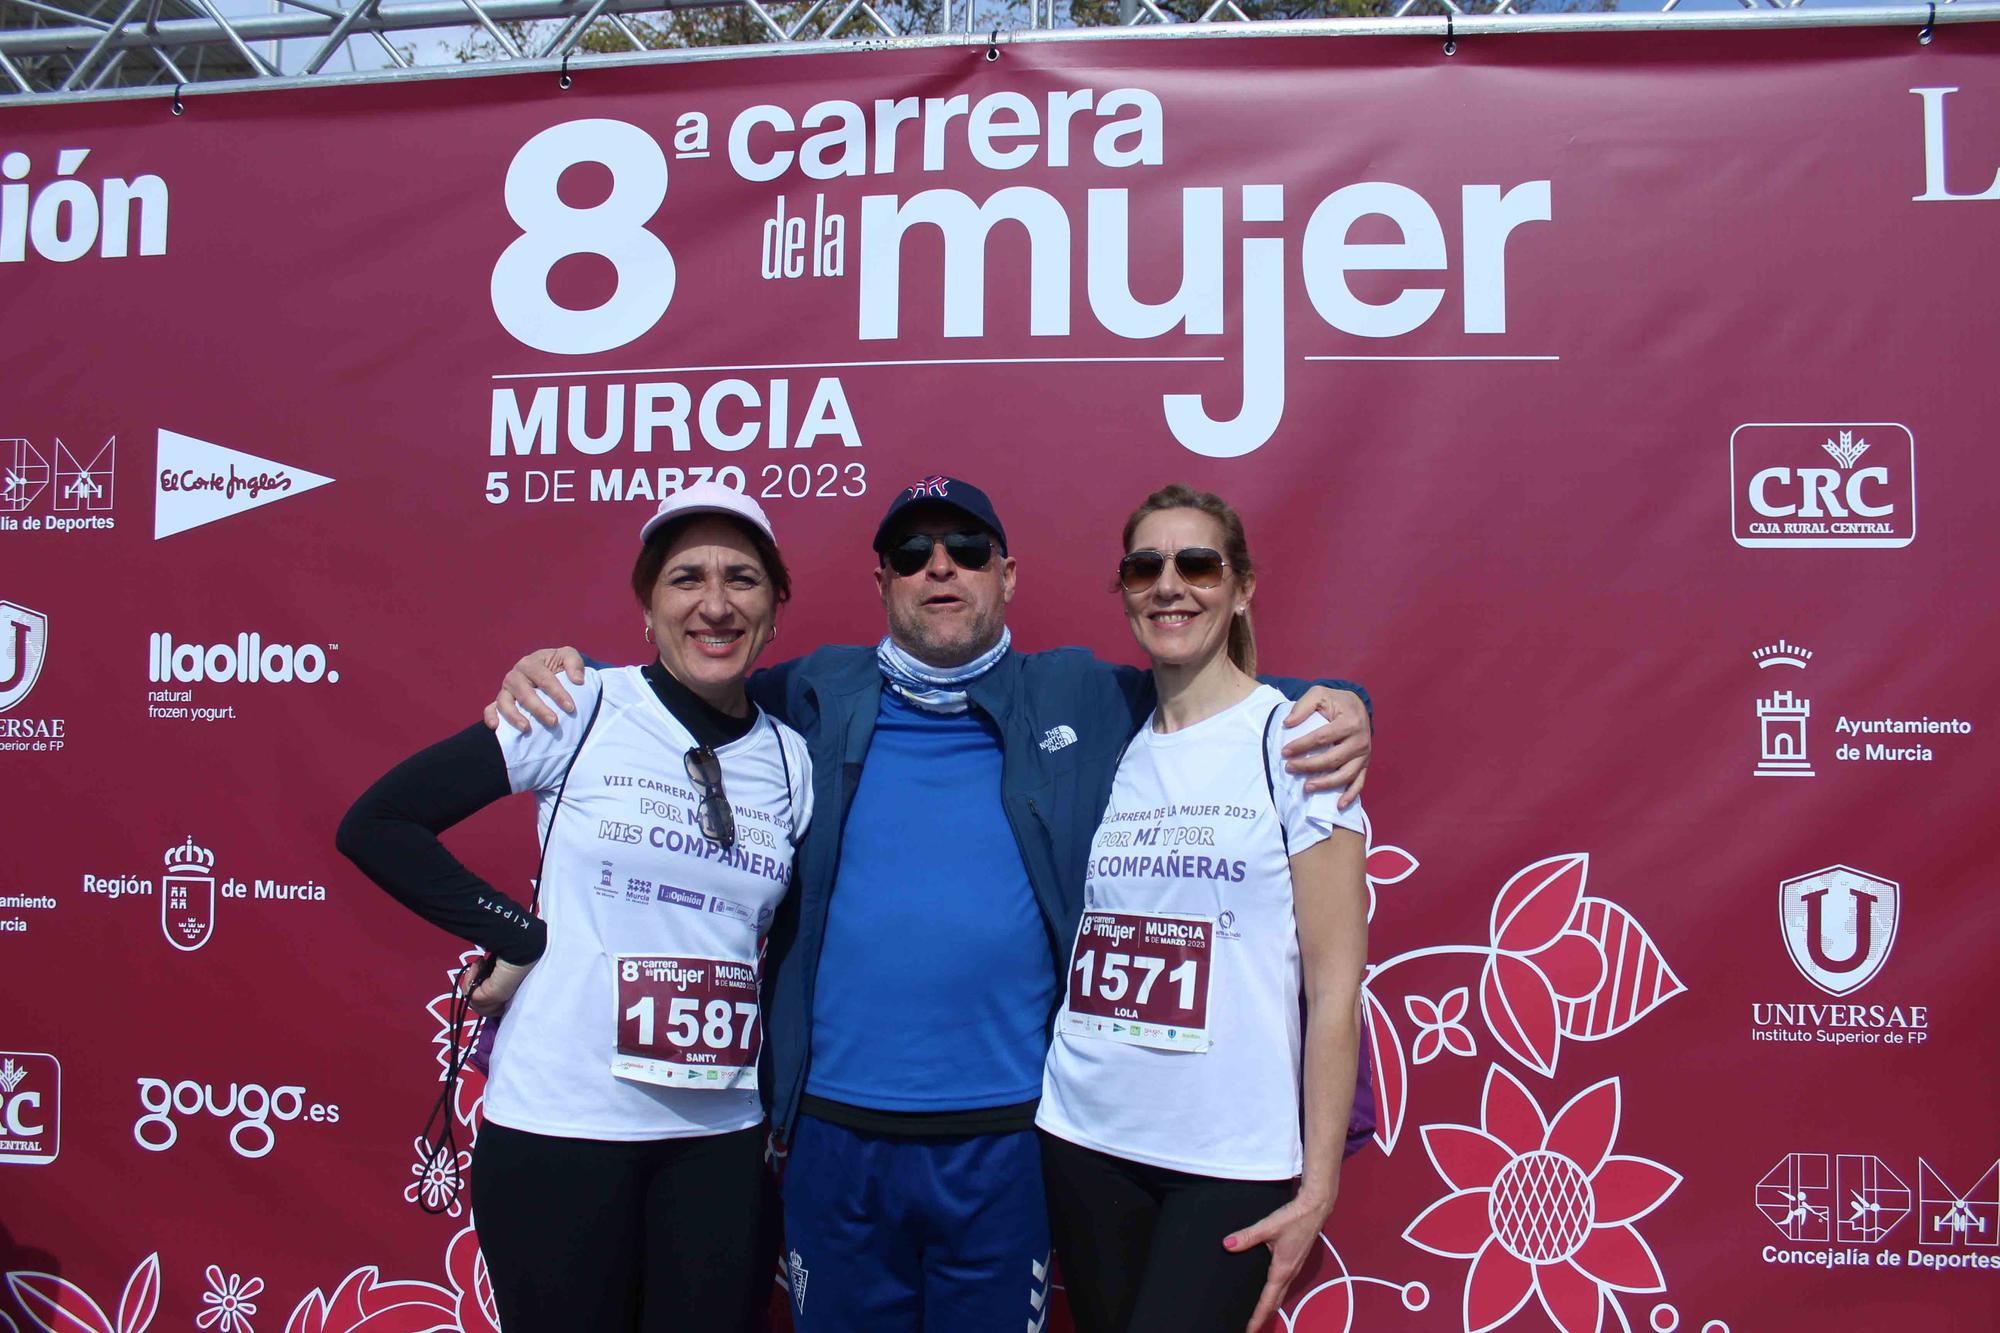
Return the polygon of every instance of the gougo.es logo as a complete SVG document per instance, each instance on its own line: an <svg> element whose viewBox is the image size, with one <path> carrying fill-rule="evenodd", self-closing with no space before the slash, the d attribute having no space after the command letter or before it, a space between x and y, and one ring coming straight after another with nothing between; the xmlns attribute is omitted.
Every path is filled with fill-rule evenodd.
<svg viewBox="0 0 2000 1333"><path fill-rule="evenodd" d="M238 1117L227 1135L231 1148L241 1156L254 1159L266 1156L276 1144L272 1121L336 1124L341 1114L338 1105L309 1101L303 1085L283 1085L273 1090L256 1083L230 1083L223 1094L214 1085L187 1080L172 1083L158 1078L137 1078L139 1100L145 1113L134 1123L133 1136L140 1146L152 1152L166 1151L177 1143L180 1131L175 1116L209 1115L220 1118Z"/></svg>

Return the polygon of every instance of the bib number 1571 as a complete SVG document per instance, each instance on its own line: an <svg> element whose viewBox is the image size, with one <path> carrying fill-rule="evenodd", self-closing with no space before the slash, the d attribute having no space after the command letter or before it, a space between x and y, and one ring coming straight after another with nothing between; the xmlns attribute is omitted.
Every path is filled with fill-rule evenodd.
<svg viewBox="0 0 2000 1333"><path fill-rule="evenodd" d="M1196 1051L1208 1049L1207 1012L1214 921L1204 917L1103 912L1088 912L1081 923L1068 974L1067 1001L1061 1020L1064 1032L1169 1050Z"/></svg>

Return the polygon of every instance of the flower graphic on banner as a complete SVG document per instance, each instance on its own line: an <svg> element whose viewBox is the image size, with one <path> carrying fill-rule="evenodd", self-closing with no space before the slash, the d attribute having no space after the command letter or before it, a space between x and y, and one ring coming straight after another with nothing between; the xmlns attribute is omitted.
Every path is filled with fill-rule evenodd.
<svg viewBox="0 0 2000 1333"><path fill-rule="evenodd" d="M499 1319L489 1272L474 1229L470 1224L455 1234L447 1249L446 1259L447 1279L453 1288L459 1333L500 1333Z"/></svg>
<svg viewBox="0 0 2000 1333"><path fill-rule="evenodd" d="M115 1322L90 1295L74 1283L55 1274L36 1271L7 1272L6 1283L23 1312L42 1333L145 1333L157 1312L160 1290L160 1266L157 1252L140 1263L128 1279L119 1299Z"/></svg>
<svg viewBox="0 0 2000 1333"><path fill-rule="evenodd" d="M1568 927L1582 895L1589 860L1585 854L1572 854L1539 861L1516 873L1495 898L1490 919L1491 950L1481 975L1480 1003L1489 1031L1512 1056L1546 1076L1554 1074L1562 1031L1561 1004L1585 1002L1599 990L1605 976L1605 955L1596 939Z"/></svg>
<svg viewBox="0 0 2000 1333"><path fill-rule="evenodd" d="M1477 1052L1473 1037L1462 1021L1469 1005L1468 987L1457 987L1437 1001L1413 993L1404 998L1405 1012L1417 1028L1411 1055L1414 1065L1426 1064L1446 1050L1463 1057L1475 1057Z"/></svg>
<svg viewBox="0 0 2000 1333"><path fill-rule="evenodd" d="M258 1306L252 1300L263 1292L265 1284L262 1279L254 1277L247 1282L238 1274L225 1275L217 1265L209 1264L205 1274L209 1289L202 1294L203 1309L196 1317L196 1326L201 1329L214 1329L218 1333L254 1333L250 1317L256 1314Z"/></svg>
<svg viewBox="0 0 2000 1333"><path fill-rule="evenodd" d="M456 1218L463 1212L462 1198L465 1175L471 1159L470 1151L432 1153L423 1136L413 1139L415 1159L410 1172L417 1178L405 1187L403 1194L406 1203L419 1203L428 1211Z"/></svg>
<svg viewBox="0 0 2000 1333"><path fill-rule="evenodd" d="M1405 1013L1417 1029L1408 1056L1392 1013L1378 993L1391 969L1422 959L1456 955L1480 958L1479 1007L1487 1031L1506 1053L1545 1078L1555 1074L1563 1040L1594 1041L1618 1034L1685 989L1639 923L1618 904L1585 894L1589 863L1588 853L1568 853L1533 862L1512 875L1494 897L1484 944L1439 945L1410 951L1370 966L1364 986L1364 1011L1374 1063L1379 1145L1391 1154L1399 1140L1407 1109L1410 1064L1424 1065L1446 1050L1469 1056L1477 1053L1471 1033L1460 1021L1469 1002L1469 988L1451 990L1437 1003L1416 995L1405 996Z"/></svg>
<svg viewBox="0 0 2000 1333"><path fill-rule="evenodd" d="M1433 1167L1451 1191L1420 1214L1403 1233L1411 1243L1436 1255L1472 1260L1462 1301L1465 1333L1484 1333L1515 1318L1532 1294L1563 1333L1598 1333L1615 1292L1661 1292L1666 1285L1650 1247L1634 1224L1658 1206L1680 1183L1681 1175L1649 1159L1611 1154L1621 1119L1620 1083L1613 1077L1580 1091L1549 1121L1531 1092L1497 1063L1490 1066L1482 1098L1480 1127L1436 1123L1423 1126L1423 1141Z"/></svg>
<svg viewBox="0 0 2000 1333"><path fill-rule="evenodd" d="M429 1001L427 1011L438 1026L433 1038L440 1070L439 1081L443 1081L448 1072L455 1042L468 1051L477 1038L481 1020L477 1015L467 1014L454 1030L452 1019L457 980L464 967L484 957L482 951L474 949L461 953L457 965L446 972L446 990ZM462 1065L456 1087L453 1111L459 1123L476 1129L483 1110L483 1097L486 1075L468 1065Z"/></svg>
<svg viewBox="0 0 2000 1333"><path fill-rule="evenodd" d="M1366 849L1364 870L1368 893L1367 919L1372 922L1376 912L1379 887L1393 886L1408 878L1419 866L1418 860L1407 850L1395 845L1377 845L1373 837L1372 821L1364 808L1362 812L1362 833Z"/></svg>
<svg viewBox="0 0 2000 1333"><path fill-rule="evenodd" d="M1368 1285L1386 1287L1397 1292L1405 1309L1415 1312L1427 1308L1431 1296L1424 1282L1397 1283L1385 1279L1352 1275L1338 1251L1323 1233L1319 1238L1322 1252L1309 1261L1305 1277L1294 1286L1295 1297L1288 1307L1280 1307L1276 1324L1267 1327L1266 1333L1281 1326L1284 1333L1352 1333L1355 1325L1357 1287Z"/></svg>
<svg viewBox="0 0 2000 1333"><path fill-rule="evenodd" d="M422 1281L383 1281L376 1265L357 1267L328 1295L322 1288L311 1291L293 1308L284 1333L500 1333L489 1280L473 1228L468 1225L457 1232L447 1246L445 1261L448 1286Z"/></svg>

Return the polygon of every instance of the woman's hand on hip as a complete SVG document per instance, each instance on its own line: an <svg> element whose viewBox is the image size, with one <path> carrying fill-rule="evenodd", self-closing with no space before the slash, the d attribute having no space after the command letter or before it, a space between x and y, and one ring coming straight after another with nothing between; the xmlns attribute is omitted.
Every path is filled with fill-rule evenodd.
<svg viewBox="0 0 2000 1333"><path fill-rule="evenodd" d="M1302 1270L1333 1204L1330 1196L1324 1202L1302 1195L1249 1227L1225 1237L1224 1248L1239 1253L1261 1244L1270 1246L1271 1256L1270 1270L1255 1311L1244 1333L1257 1333L1277 1312L1290 1286Z"/></svg>
<svg viewBox="0 0 2000 1333"><path fill-rule="evenodd" d="M457 989L462 994L469 994L469 1006L473 1012L484 1017L493 1017L505 1010L532 965L518 965L495 959L491 973L482 980L475 980L480 962L468 963L459 976Z"/></svg>

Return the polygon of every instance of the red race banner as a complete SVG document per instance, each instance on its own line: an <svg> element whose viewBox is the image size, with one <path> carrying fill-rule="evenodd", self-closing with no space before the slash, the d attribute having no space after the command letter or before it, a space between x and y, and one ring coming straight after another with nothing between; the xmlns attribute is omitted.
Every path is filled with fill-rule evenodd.
<svg viewBox="0 0 2000 1333"><path fill-rule="evenodd" d="M1270 671L1362 679L1375 695L1367 1003L1381 1130L1347 1166L1324 1246L1286 1303L1286 1329L1700 1333L1987 1327L2000 1295L2000 1046L1994 1042L1994 695L2000 415L2000 27L1961 24L1920 45L1908 29L1461 36L1450 58L1433 38L1105 40L768 56L526 74L264 91L12 106L0 131L0 767L10 813L0 865L0 1327L108 1333L493 1329L458 1153L428 1162L417 1139L451 1039L448 986L463 951L360 878L331 845L346 804L395 759L470 722L522 651L565 641L617 662L647 654L625 584L637 523L663 492L717 477L767 506L796 576L775 657L882 633L867 538L895 491L937 473L972 478L995 498L1021 566L1014 642L1135 658L1110 582L1123 515L1169 480L1218 490L1242 509L1259 567L1260 657ZM468 864L525 901L536 862L526 801L478 816L452 836ZM451 1108L465 1148L481 1118L476 1074Z"/></svg>

